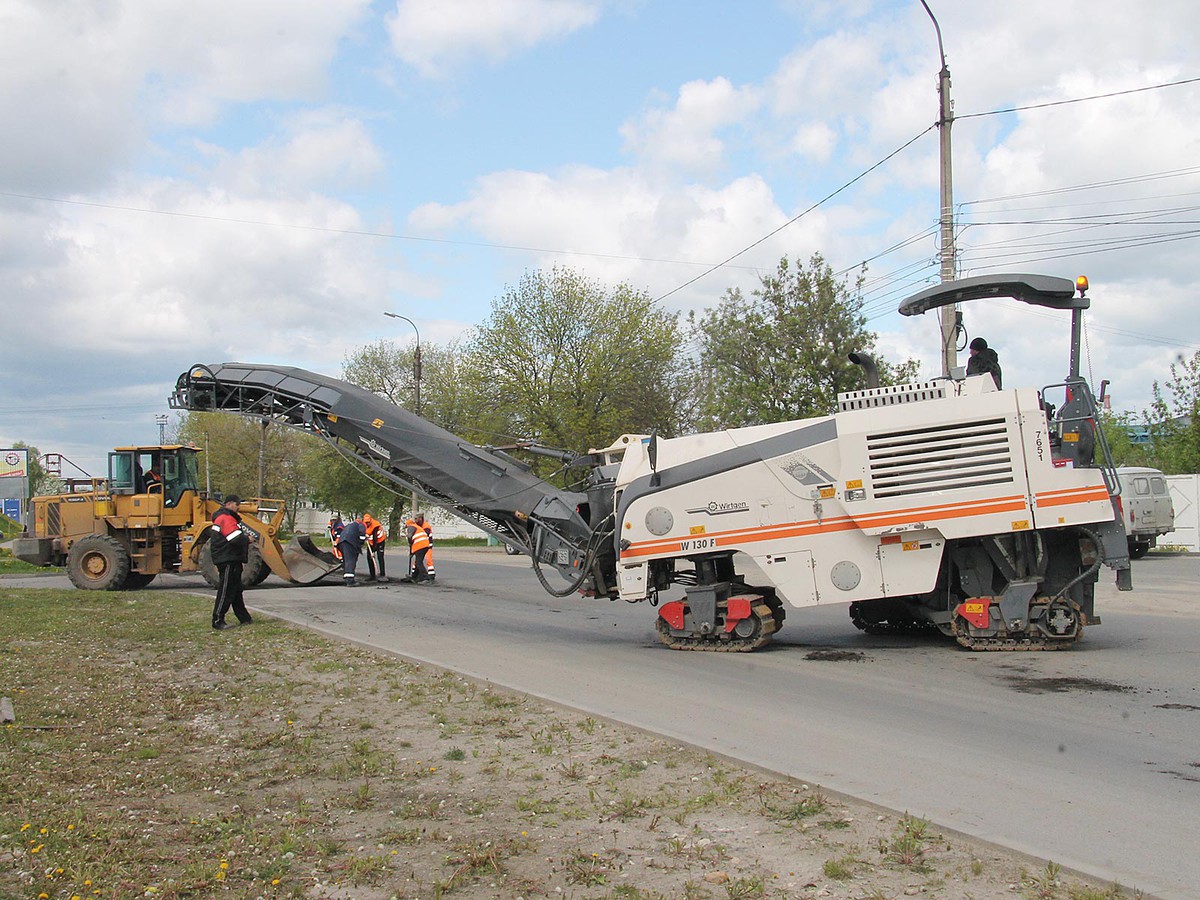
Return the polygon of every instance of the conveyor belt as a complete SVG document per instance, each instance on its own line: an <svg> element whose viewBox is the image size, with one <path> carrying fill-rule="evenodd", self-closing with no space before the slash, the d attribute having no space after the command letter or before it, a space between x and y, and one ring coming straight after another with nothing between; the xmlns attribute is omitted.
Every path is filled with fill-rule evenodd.
<svg viewBox="0 0 1200 900"><path fill-rule="evenodd" d="M298 368L240 363L196 365L180 376L170 401L170 408L199 411L223 411L264 418L341 441L360 460L407 492L412 491L502 540L542 557L569 577L578 571L592 530L577 509L588 500L585 494L561 490L527 471L512 460L475 445L358 386ZM538 547L531 546L530 534L536 523L544 533Z"/></svg>

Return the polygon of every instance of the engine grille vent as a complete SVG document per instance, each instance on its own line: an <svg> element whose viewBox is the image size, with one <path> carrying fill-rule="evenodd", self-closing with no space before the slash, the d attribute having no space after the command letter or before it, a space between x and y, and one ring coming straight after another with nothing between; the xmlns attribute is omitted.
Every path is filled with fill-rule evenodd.
<svg viewBox="0 0 1200 900"><path fill-rule="evenodd" d="M1014 481L1007 423L1003 417L867 436L868 461L873 493L876 498L895 497L939 491L1009 483Z"/></svg>
<svg viewBox="0 0 1200 900"><path fill-rule="evenodd" d="M923 382L838 393L839 412L888 407L915 402L945 398L945 381L927 381Z"/></svg>

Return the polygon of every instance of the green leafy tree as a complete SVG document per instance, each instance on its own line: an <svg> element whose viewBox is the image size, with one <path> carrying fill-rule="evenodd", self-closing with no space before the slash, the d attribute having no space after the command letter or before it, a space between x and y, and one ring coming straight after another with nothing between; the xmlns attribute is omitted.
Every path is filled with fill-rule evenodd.
<svg viewBox="0 0 1200 900"><path fill-rule="evenodd" d="M658 430L665 434L677 433L683 425L679 417L680 401L687 396L684 368L679 363L683 339L677 316L656 307L649 296L623 284L610 289L569 269L555 268L548 272L530 271L493 302L491 312L466 349L460 380L464 387L463 414L474 418L467 436L480 443L503 443L503 436L577 452L608 444L622 433Z"/></svg>
<svg viewBox="0 0 1200 900"><path fill-rule="evenodd" d="M1168 474L1187 474L1200 473L1200 350L1189 359L1180 357L1178 361L1170 366L1170 375L1164 386L1154 381L1152 404L1142 415L1149 434L1151 465Z"/></svg>
<svg viewBox="0 0 1200 900"><path fill-rule="evenodd" d="M262 497L284 500L289 511L285 524L288 529L294 527L296 504L309 493L303 459L307 447L316 439L280 424L230 413L192 411L185 414L179 422L176 438L180 443L192 443L204 452L200 462L202 487L221 494L235 493L243 497Z"/></svg>
<svg viewBox="0 0 1200 900"><path fill-rule="evenodd" d="M23 449L27 451L28 457L28 488L30 497L59 493L64 487L62 480L49 472L41 460L42 454L37 447L21 441L16 441L13 445L13 449Z"/></svg>
<svg viewBox="0 0 1200 900"><path fill-rule="evenodd" d="M307 489L307 498L319 506L350 515L367 512L377 515L384 514L391 509L396 498L391 488L380 485L387 481L355 460L349 451L344 448L337 449L318 439L306 448L300 463Z"/></svg>
<svg viewBox="0 0 1200 900"><path fill-rule="evenodd" d="M812 257L806 267L783 258L774 274L761 276L761 285L747 297L737 288L729 289L718 306L690 320L699 349L697 371L699 426L706 429L778 422L829 414L835 408L837 393L867 387L863 370L847 359L852 350L873 355L877 336L866 329L860 300L861 274L852 291L845 280L839 281L819 254ZM912 380L917 374L917 362L909 360L898 367L876 358L883 384Z"/></svg>
<svg viewBox="0 0 1200 900"><path fill-rule="evenodd" d="M417 404L416 344L405 347L394 342L381 340L357 349L348 355L343 364L343 379L378 395L455 433L466 430L469 416L465 411L458 371L459 350L456 345L442 346L426 343L421 345L420 405ZM401 491L399 487L355 460L348 451L319 442L305 453L302 467L310 498L320 505L345 513L369 512L386 522L389 532L394 532L411 510L411 496Z"/></svg>
<svg viewBox="0 0 1200 900"><path fill-rule="evenodd" d="M1113 457L1114 464L1120 466L1153 466L1155 461L1151 457L1151 448L1146 443L1136 443L1132 436L1140 422L1139 414L1127 410L1120 413L1103 412L1100 417L1100 424Z"/></svg>

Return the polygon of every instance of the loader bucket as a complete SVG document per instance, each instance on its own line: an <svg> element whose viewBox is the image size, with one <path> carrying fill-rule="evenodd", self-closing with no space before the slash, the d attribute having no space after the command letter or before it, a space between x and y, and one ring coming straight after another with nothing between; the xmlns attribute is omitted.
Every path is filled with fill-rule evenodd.
<svg viewBox="0 0 1200 900"><path fill-rule="evenodd" d="M330 574L342 568L342 563L332 553L320 549L315 546L310 535L303 534L294 536L282 550L282 557L289 574L289 580L298 584L313 584Z"/></svg>

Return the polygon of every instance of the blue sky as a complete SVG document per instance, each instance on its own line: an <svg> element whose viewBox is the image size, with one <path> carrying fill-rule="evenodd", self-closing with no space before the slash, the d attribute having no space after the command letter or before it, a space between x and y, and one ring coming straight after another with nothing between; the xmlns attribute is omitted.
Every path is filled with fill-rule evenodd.
<svg viewBox="0 0 1200 900"><path fill-rule="evenodd" d="M0 390L0 447L22 439L100 473L108 447L153 440L175 377L193 363L235 360L285 363L337 375L347 352L383 337L410 343L412 330L383 311L411 316L426 342L464 337L524 270L564 264L607 284L626 282L682 312L714 305L730 286L748 290L785 255L803 258L820 251L839 272L869 260L865 311L888 359L919 358L927 376L938 372L936 319L900 320L898 300L937 281L938 156L935 33L919 0L784 0L746 4L636 0L283 0L183 2L0 0L0 109L8 136L0 145L0 288L4 359ZM1087 375L1111 380L1118 408L1142 408L1174 359L1198 350L1195 202L1200 186L1200 83L1123 93L1199 77L1200 9L1187 0L1028 2L929 0L941 26L955 96L954 169L961 275L1018 270L1092 279ZM1065 375L1066 319L997 301L966 308L967 329L999 347L1008 385L1053 383ZM728 265L681 289L689 279L766 236L924 132L909 148ZM1108 94L1113 97L997 115L971 115Z"/></svg>

